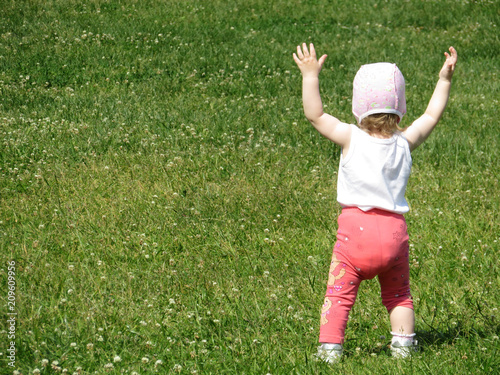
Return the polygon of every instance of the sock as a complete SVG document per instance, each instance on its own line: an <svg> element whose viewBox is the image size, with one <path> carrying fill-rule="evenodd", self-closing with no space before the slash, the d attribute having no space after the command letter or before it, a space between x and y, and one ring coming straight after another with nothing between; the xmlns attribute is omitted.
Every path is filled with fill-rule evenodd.
<svg viewBox="0 0 500 375"><path fill-rule="evenodd" d="M321 346L322 349L325 350L329 351L330 350L337 350L342 349L342 345L340 344L326 343L322 343Z"/></svg>
<svg viewBox="0 0 500 375"><path fill-rule="evenodd" d="M399 333L391 332L392 336L392 340L391 344L393 344L397 343L401 346L410 346L414 345L414 338L416 334L415 333L411 334L403 334Z"/></svg>

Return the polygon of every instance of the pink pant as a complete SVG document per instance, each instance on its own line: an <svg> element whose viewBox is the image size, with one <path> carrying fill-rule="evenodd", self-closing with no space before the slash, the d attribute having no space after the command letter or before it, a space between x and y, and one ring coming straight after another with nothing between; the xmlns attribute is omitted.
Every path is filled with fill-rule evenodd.
<svg viewBox="0 0 500 375"><path fill-rule="evenodd" d="M355 301L359 286L362 280L371 279L377 276L381 287L382 302L389 312L396 306L413 307L409 283L409 253L407 228L405 220L402 215L376 209L365 212L357 208L344 208L338 219L337 241L334 248L324 303L321 313L321 321L319 342L338 343L343 343L349 313Z"/></svg>

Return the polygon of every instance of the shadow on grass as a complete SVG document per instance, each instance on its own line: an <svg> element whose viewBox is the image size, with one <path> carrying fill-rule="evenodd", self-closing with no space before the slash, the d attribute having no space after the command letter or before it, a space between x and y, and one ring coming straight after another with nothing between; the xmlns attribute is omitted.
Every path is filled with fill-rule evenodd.
<svg viewBox="0 0 500 375"><path fill-rule="evenodd" d="M482 339L486 338L492 334L490 330L478 329L474 327L465 327L459 323L455 326L444 329L436 328L429 326L429 330L416 331L421 349L431 345L435 345L439 346L447 344L452 344L461 339L466 339L470 342L471 339L478 338Z"/></svg>
<svg viewBox="0 0 500 375"><path fill-rule="evenodd" d="M467 327L458 321L457 325L446 327L440 327L436 328L429 325L427 330L416 330L416 338L418 341L419 352L425 352L431 347L437 347L453 345L460 341L470 343L478 340L485 339L493 335L498 334L498 325L492 327L488 329L474 327ZM390 340L381 345L379 343L377 346L371 345L362 348L353 349L357 346L351 341L344 349L344 357L356 357L359 351L379 356L379 355L391 357Z"/></svg>

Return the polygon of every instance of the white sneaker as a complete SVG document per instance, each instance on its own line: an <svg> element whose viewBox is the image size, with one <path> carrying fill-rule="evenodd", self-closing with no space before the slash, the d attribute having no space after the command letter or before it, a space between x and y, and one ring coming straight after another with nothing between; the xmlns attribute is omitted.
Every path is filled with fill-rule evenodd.
<svg viewBox="0 0 500 375"><path fill-rule="evenodd" d="M343 352L343 348L341 344L332 344L324 343L318 347L318 353L315 355L318 359L328 363L337 363L341 357Z"/></svg>
<svg viewBox="0 0 500 375"><path fill-rule="evenodd" d="M414 342L409 345L403 345L398 342L393 343L390 347L392 356L396 358L406 358L410 356L414 353L418 351L418 342L415 340L412 341Z"/></svg>

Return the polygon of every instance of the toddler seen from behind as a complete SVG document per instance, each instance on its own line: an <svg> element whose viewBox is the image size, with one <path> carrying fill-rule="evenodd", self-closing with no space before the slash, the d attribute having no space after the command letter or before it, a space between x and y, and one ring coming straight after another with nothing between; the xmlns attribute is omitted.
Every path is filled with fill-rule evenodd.
<svg viewBox="0 0 500 375"><path fill-rule="evenodd" d="M406 129L399 128L399 124L406 111L405 86L404 77L396 65L386 62L363 65L354 78L352 109L358 125L347 124L324 112L319 89L319 74L327 56L323 54L318 60L313 44L308 47L305 43L298 47L293 57L302 74L302 96L305 116L321 134L341 147L341 153L337 185L337 199L342 208L338 221L337 240L334 247L328 275L327 288L321 312L318 356L324 361L332 363L338 361L342 354L346 327L349 313L355 301L360 283L377 276L381 287L382 302L388 311L392 330L391 353L397 357L406 357L416 349L415 330L415 320L409 280L409 251L407 227L403 214L409 211L405 193L412 166L411 152L424 142L436 126L444 111L449 97L451 82L457 60L457 51L452 47L445 54L446 60L439 74L439 79L425 112Z"/></svg>

